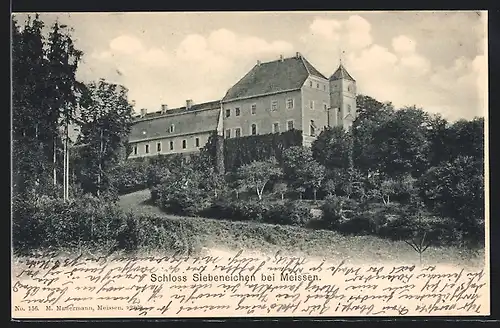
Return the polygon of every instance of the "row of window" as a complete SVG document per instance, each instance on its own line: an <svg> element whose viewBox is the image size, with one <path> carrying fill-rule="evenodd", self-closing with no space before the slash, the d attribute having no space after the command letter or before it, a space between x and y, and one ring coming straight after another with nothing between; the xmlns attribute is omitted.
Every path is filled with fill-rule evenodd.
<svg viewBox="0 0 500 328"><path fill-rule="evenodd" d="M294 107L294 99L292 98L287 98L285 102L285 108L288 109L293 109ZM273 111L277 111L279 108L279 101L277 100L272 100L270 110ZM257 104L252 104L250 107L250 111L251 115L256 115L257 109ZM241 115L241 108L239 107L235 107L234 110L234 115L237 117ZM231 109L226 109L225 112L225 116L226 118L231 116Z"/></svg>
<svg viewBox="0 0 500 328"><path fill-rule="evenodd" d="M310 122L310 134L311 136L315 136L317 131L317 128L313 119ZM280 131L280 123L275 121L272 125L272 133L279 133ZM242 136L242 131L240 127L236 127L238 128L234 128L234 138L238 138ZM257 128L257 124L253 123L250 127L251 132L249 133L252 135L257 135L258 131ZM288 120L286 126L288 131L289 130L293 130L294 128L294 121L292 120ZM231 133L231 129L226 129L225 132L225 138L230 138L232 137Z"/></svg>
<svg viewBox="0 0 500 328"><path fill-rule="evenodd" d="M321 84L322 85L323 91L327 91L327 85L322 83L320 84L319 82L315 82L315 83L311 80L309 80L309 87L313 88L315 85L316 89L320 89Z"/></svg>
<svg viewBox="0 0 500 328"><path fill-rule="evenodd" d="M150 154L150 147L149 143L144 145L144 150L146 154ZM157 142L156 149L158 153L162 151L162 142ZM169 145L169 150L172 151L174 150L174 142L170 140ZM182 149L186 149L187 147L187 140L182 140ZM199 138L195 138L195 147L200 147L200 142ZM133 151L135 156L138 154L138 146L136 145Z"/></svg>
<svg viewBox="0 0 500 328"><path fill-rule="evenodd" d="M323 90L323 91L327 91L327 85L322 83L316 82L311 81L313 80L309 80L309 87L319 89L321 89L321 85ZM352 92L354 91L354 87L353 85L349 83L347 86L347 90L348 92ZM336 88L338 86L334 84L332 88Z"/></svg>

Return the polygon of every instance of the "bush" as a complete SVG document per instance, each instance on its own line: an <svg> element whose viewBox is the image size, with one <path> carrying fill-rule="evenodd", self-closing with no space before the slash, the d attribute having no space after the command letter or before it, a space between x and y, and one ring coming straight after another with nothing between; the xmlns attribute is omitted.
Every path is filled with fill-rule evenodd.
<svg viewBox="0 0 500 328"><path fill-rule="evenodd" d="M349 220L354 217L355 214L359 212L359 204L355 200L344 197L332 196L327 198L321 208L323 212L322 216L322 220L324 224L327 229L337 230L344 222Z"/></svg>
<svg viewBox="0 0 500 328"><path fill-rule="evenodd" d="M311 211L310 206L304 203L295 201L288 201L285 203L275 203L271 208L264 218L265 222L269 223L278 224L300 226L305 227L313 218Z"/></svg>
<svg viewBox="0 0 500 328"><path fill-rule="evenodd" d="M13 205L13 245L16 252L28 252L33 249L95 249L107 252L118 250L133 251L140 249L182 251L192 252L196 236L188 235L192 229L185 229L182 222L178 220L170 220L153 216L143 216L137 217L130 213L125 214L115 205L106 203L99 199L86 195L79 199L63 202L62 200L45 197L38 199L15 199Z"/></svg>
<svg viewBox="0 0 500 328"><path fill-rule="evenodd" d="M168 213L189 216L195 216L210 206L212 199L207 193L202 190L195 188L177 188L167 188L170 190L162 190L159 194L157 190L155 197L159 203L161 209Z"/></svg>
<svg viewBox="0 0 500 328"><path fill-rule="evenodd" d="M260 201L252 200L238 200L234 201L222 199L218 199L212 203L210 207L203 211L201 215L212 218L221 219L225 219L237 221L251 221L264 222L273 205L265 200Z"/></svg>
<svg viewBox="0 0 500 328"><path fill-rule="evenodd" d="M35 198L24 200L16 200L13 205L13 239L15 248L75 247L85 245L111 245L117 241L116 237L123 225L124 215L116 205L87 195L77 199L73 199L65 203L63 200L46 197Z"/></svg>

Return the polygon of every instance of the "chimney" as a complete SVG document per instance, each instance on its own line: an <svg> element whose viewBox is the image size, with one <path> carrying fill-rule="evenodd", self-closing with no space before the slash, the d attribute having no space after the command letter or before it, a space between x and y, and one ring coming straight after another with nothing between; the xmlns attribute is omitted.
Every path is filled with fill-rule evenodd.
<svg viewBox="0 0 500 328"><path fill-rule="evenodd" d="M261 62L260 60L257 60L257 66L260 66Z"/></svg>
<svg viewBox="0 0 500 328"><path fill-rule="evenodd" d="M284 60L284 58L282 54L280 56L280 61L283 62Z"/></svg>
<svg viewBox="0 0 500 328"><path fill-rule="evenodd" d="M143 117L145 117L147 112L147 109L145 108L141 108L140 112L140 116Z"/></svg>
<svg viewBox="0 0 500 328"><path fill-rule="evenodd" d="M296 52L296 58L299 59L301 58L301 56L300 52Z"/></svg>
<svg viewBox="0 0 500 328"><path fill-rule="evenodd" d="M161 107L161 113L164 114L168 111L168 105L166 104L162 104Z"/></svg>
<svg viewBox="0 0 500 328"><path fill-rule="evenodd" d="M192 99L188 99L187 101L186 99L186 108L187 110L191 109L191 108L193 105L193 101Z"/></svg>

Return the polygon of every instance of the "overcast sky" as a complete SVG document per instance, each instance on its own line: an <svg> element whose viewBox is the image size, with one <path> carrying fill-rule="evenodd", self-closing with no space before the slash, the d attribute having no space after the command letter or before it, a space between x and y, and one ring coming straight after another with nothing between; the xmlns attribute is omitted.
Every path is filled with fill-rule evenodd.
<svg viewBox="0 0 500 328"><path fill-rule="evenodd" d="M78 70L78 78L85 81L95 80L101 77L124 85L130 90L129 97L136 102L136 111L143 107L151 111L159 110L162 103L172 108L184 105L186 99L193 99L196 103L220 99L231 85L235 83L260 60L265 61L277 59L279 55L292 56L299 51L326 76L330 76L339 64L340 48L343 52L342 60L348 70L357 81L359 93L371 96L381 101L391 101L397 106L416 105L434 113L438 112L450 120L486 116L487 86L486 12L303 12L205 13L61 13L42 14L41 18L50 25L58 17L59 21L73 27L77 46L86 53Z"/></svg>

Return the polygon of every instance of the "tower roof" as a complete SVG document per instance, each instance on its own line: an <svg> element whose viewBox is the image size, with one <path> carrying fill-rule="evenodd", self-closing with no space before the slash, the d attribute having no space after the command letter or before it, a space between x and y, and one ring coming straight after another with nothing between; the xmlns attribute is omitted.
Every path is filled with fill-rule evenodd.
<svg viewBox="0 0 500 328"><path fill-rule="evenodd" d="M342 64L340 64L337 70L333 73L329 79L330 81L343 79L348 80L355 82L354 78L349 74Z"/></svg>

